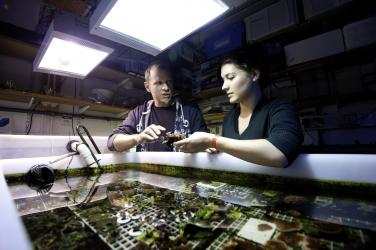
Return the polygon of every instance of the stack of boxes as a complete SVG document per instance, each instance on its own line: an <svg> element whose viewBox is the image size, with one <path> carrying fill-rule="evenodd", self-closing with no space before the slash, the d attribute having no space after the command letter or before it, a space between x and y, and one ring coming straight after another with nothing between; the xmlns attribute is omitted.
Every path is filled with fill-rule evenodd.
<svg viewBox="0 0 376 250"><path fill-rule="evenodd" d="M245 18L244 21L246 25L246 37L247 41L251 43L267 36L274 33L282 30L289 27L296 25L298 21L297 9L295 0L282 0L273 4L268 7L257 12Z"/></svg>
<svg viewBox="0 0 376 250"><path fill-rule="evenodd" d="M320 59L334 56L364 49L376 44L376 16L372 16L365 19L350 23L336 29L327 31L290 44L283 43L283 39L278 43L272 44L273 40L269 41L270 50L276 50L278 55L282 58L282 62L277 64L273 61L278 57L269 58L276 66L274 71L280 70L277 66L289 67L294 66L287 71L294 74L287 73L283 75L283 79L276 79L271 82L267 90L268 97L279 98L283 97L293 100L301 100L320 97L328 97L334 93L339 96L367 91L376 91L376 62L353 66L324 68L318 64L308 64L303 67L295 66ZM274 34L286 29L298 25L299 21L296 0L281 0L245 18L245 38L248 43L260 42ZM240 47L243 38L239 37L242 32L233 32L225 31L206 40L207 58L212 59L198 66L192 75L193 86L192 90L195 95L204 90L222 86L219 71L219 61L216 57L226 52ZM338 7L350 3L352 0L302 0L302 6L304 10L304 18L307 23L314 21L315 17L322 16ZM202 102L200 106L204 112L210 129L214 133L221 133L220 125L223 121L224 113L216 103L221 103L215 99L211 105L205 105L211 101L209 99ZM330 127L335 127L336 123L332 121L326 125ZM241 30L232 26L232 30ZM231 35L236 38L231 41Z"/></svg>

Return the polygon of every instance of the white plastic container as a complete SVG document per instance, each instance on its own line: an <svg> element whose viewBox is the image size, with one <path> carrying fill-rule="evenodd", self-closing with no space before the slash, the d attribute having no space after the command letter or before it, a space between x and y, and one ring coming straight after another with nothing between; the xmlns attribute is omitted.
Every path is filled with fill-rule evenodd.
<svg viewBox="0 0 376 250"><path fill-rule="evenodd" d="M346 3L352 1L350 0L303 0L303 5L305 18L308 19L312 17L330 10L338 7Z"/></svg>
<svg viewBox="0 0 376 250"><path fill-rule="evenodd" d="M283 29L291 26L297 23L297 11L296 4L295 0L282 0L268 7L259 11L244 19L246 26L246 35L247 41L251 42Z"/></svg>
<svg viewBox="0 0 376 250"><path fill-rule="evenodd" d="M339 29L331 31L300 41L290 44L284 47L285 54L286 58L286 62L287 66L289 66L313 60L341 53L345 51L344 43L342 36L342 31Z"/></svg>
<svg viewBox="0 0 376 250"><path fill-rule="evenodd" d="M343 27L343 31L346 48L348 50L358 48L376 43L376 16L370 18L364 19L347 25Z"/></svg>

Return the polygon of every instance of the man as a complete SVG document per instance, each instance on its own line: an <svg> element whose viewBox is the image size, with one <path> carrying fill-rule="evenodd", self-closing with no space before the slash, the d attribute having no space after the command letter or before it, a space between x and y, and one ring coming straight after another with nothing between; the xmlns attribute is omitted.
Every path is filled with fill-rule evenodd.
<svg viewBox="0 0 376 250"><path fill-rule="evenodd" d="M145 80L144 85L147 91L151 94L153 99L138 106L129 113L123 124L113 131L108 140L108 148L113 151L117 151L121 152L129 149L137 145L136 151L181 151L176 146L170 147L166 144L162 144L163 136L168 132L179 132L188 135L200 131L206 132L207 128L204 121L201 113L197 105L181 103L178 99L174 97L174 91L172 74L168 65L162 62L154 62L145 70Z"/></svg>

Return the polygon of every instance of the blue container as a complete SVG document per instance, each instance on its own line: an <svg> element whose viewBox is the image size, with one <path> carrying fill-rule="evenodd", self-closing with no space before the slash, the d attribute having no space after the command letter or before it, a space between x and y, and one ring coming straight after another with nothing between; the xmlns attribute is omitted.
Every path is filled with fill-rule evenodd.
<svg viewBox="0 0 376 250"><path fill-rule="evenodd" d="M124 64L125 66L125 72L128 73L135 73L133 74L144 76L144 73L147 67L148 67L148 63L140 60L131 59L127 59Z"/></svg>
<svg viewBox="0 0 376 250"><path fill-rule="evenodd" d="M244 30L243 23L239 22L229 26L225 29L217 33L206 39L205 43L207 58L209 59L220 55L224 53L232 50L237 49L243 46L243 38Z"/></svg>

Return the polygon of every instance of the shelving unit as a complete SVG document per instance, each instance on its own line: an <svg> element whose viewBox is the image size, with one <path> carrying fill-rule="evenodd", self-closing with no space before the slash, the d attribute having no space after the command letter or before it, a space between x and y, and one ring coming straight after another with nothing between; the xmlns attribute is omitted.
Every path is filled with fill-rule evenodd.
<svg viewBox="0 0 376 250"><path fill-rule="evenodd" d="M193 99L196 100L205 99L216 96L223 94L226 94L222 91L221 87L215 87L217 88L212 88L205 90L202 91L198 93L193 95Z"/></svg>
<svg viewBox="0 0 376 250"><path fill-rule="evenodd" d="M270 63L268 76L270 85L266 94L271 97L287 97L294 101L299 111L304 114L301 118L312 115L323 116L333 107L344 112L354 103L361 103L365 101L375 101L376 92L375 71L364 73L363 68L376 67L376 43L354 49L348 46L345 33L343 28L347 25L374 16L376 9L376 3L365 4L360 1L352 0L340 6L308 18L304 17L303 0L296 0L297 5L298 23L253 41L252 44L259 45L269 50ZM345 50L334 55L327 56L286 67L284 47L288 45L332 31L341 28ZM348 127L344 127L339 124L325 128L306 128L310 131L316 131L318 146L324 150L320 152L332 152L335 147L340 149L341 145L331 146L323 140L323 134L334 130L371 129L375 128L373 120L369 125ZM205 102L209 98L224 94L220 87L204 89L210 85L201 85L200 92L192 94L192 100ZM214 117L220 113L210 113L203 116ZM376 150L376 145L370 145L366 148ZM210 59L219 61L222 56ZM273 92L276 96L271 95L271 90L279 92ZM219 126L213 122L213 127ZM359 69L360 73L354 72ZM278 86L273 83L280 83ZM235 50L240 51L245 48Z"/></svg>
<svg viewBox="0 0 376 250"><path fill-rule="evenodd" d="M365 60L374 58L376 51L376 46L374 45L368 47L348 52L325 58L312 61L305 63L288 67L286 69L270 73L270 80L275 80L283 78L290 77L295 74L303 71L309 69L316 67L324 67L328 68L341 66L343 67L360 60L364 61ZM223 94L221 87L217 87L204 90L196 94L193 94L193 100L198 100L205 99ZM300 101L301 104L305 101ZM367 95L369 93L364 93Z"/></svg>
<svg viewBox="0 0 376 250"><path fill-rule="evenodd" d="M351 1L337 7L333 9L328 10L320 14L313 16L306 20L304 16L304 12L302 4L302 0L297 0L298 10L299 23L295 25L270 34L263 37L254 41L257 43L264 43L274 41L282 41L288 43L295 41L304 39L315 34L324 32L323 30L328 31L334 29L338 26L338 23L347 24L345 23L350 23L362 17L364 13L369 12L369 8L368 8L360 1Z"/></svg>
<svg viewBox="0 0 376 250"><path fill-rule="evenodd" d="M297 0L298 6L299 23L290 27L282 29L279 31L272 33L254 41L253 44L266 44L278 42L282 47L287 44L297 41L331 30L341 28L346 24L353 22L364 17L376 9L376 6L373 2L370 7L361 3L361 1L351 1L334 9L329 10L321 14L312 17L307 20L304 19L302 1ZM295 73L300 72L312 67L323 65L327 67L335 65L346 65L356 60L360 60L374 57L376 53L376 45L372 45L343 53L288 67L280 68L269 73L269 78L273 80L289 76ZM221 94L220 86L220 88L206 89L197 94L193 94L193 98L197 100L215 96L216 95Z"/></svg>
<svg viewBox="0 0 376 250"><path fill-rule="evenodd" d="M15 102L29 103L29 107L33 103L37 101L59 104L72 105L80 107L80 114L82 114L86 111L93 111L109 113L117 115L119 118L125 116L130 110L130 109L118 107L102 104L81 100L70 98L55 96L44 95L36 93L28 92L23 92L14 90L0 89L0 100L3 100Z"/></svg>
<svg viewBox="0 0 376 250"><path fill-rule="evenodd" d="M345 67L352 64L362 61L375 59L376 51L376 45L370 45L372 46L363 47L355 50L347 51L347 52L328 57L322 58L304 63L299 64L291 66L279 71L271 72L269 75L271 80L280 79L278 78L288 77L293 74L301 72L311 68L318 67L325 67L329 68L334 67Z"/></svg>

